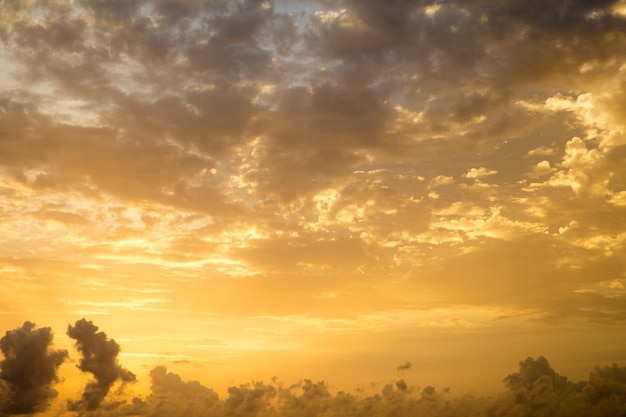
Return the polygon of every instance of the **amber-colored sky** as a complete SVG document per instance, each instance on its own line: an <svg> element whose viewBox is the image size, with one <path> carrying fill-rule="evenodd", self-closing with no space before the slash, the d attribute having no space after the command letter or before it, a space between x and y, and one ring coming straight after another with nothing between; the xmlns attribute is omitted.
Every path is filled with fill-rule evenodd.
<svg viewBox="0 0 626 417"><path fill-rule="evenodd" d="M394 380L406 360L414 365L402 376L419 384L439 384L477 393L500 388L502 377L527 355L545 355L567 375L585 377L592 365L626 361L626 2L609 0L413 1L408 0L242 1L111 0L53 1L4 1L0 17L0 330L10 330L29 320L55 330L55 346L73 350L66 326L85 316L121 345L120 362L148 386L147 372L157 364L220 390L234 382L278 377L289 382L301 378L324 379L343 389ZM69 363L59 368L62 375L75 373Z"/></svg>

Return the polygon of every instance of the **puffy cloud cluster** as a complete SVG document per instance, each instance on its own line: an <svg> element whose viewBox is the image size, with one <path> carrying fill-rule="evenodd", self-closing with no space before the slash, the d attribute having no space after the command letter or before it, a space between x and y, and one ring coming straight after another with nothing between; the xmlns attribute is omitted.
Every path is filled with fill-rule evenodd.
<svg viewBox="0 0 626 417"><path fill-rule="evenodd" d="M0 414L29 414L44 411L49 404L57 395L57 391L52 388L53 384L59 382L58 373L58 367L68 358L68 351L52 349L53 333L49 327L37 328L33 322L25 322L22 327L7 331L0 341L0 348L4 357L0 364Z"/></svg>
<svg viewBox="0 0 626 417"><path fill-rule="evenodd" d="M68 350L52 350L53 334L50 327L37 328L34 323L27 321L22 327L7 331L0 341L0 348L4 357L0 364L0 415L21 415L45 412L58 393L52 385L62 383L58 374L58 369L69 357ZM98 327L83 318L72 325L68 326L67 335L76 340L76 347L82 357L78 365L81 371L91 373L95 379L86 385L81 400L68 402L68 409L74 411L88 412L99 408L113 384L119 381L123 383L136 381L135 375L120 366L116 360L121 347L113 340L108 338L104 332L98 332ZM167 378L181 380L178 376L164 375L160 378L158 367L152 373L154 395L160 395L160 386L167 386Z"/></svg>
<svg viewBox="0 0 626 417"><path fill-rule="evenodd" d="M150 378L152 383L150 387L151 393L145 400L135 399L133 402L133 406L141 411L144 415L161 416L182 416L201 415L216 405L218 401L218 395L212 390L195 381L187 382L182 380L179 375L167 372L167 369L163 366L158 366L150 371Z"/></svg>
<svg viewBox="0 0 626 417"><path fill-rule="evenodd" d="M323 381L316 382L305 380L288 387L277 381L267 384L259 382L230 387L226 397L218 400L215 393L196 382L183 382L178 375L168 373L164 367L155 368L150 374L153 382L152 392L145 400L135 399L132 403L119 407L117 412L143 416L188 415L288 417L305 416L433 416L438 417L491 415L504 417L529 415L569 417L580 416L618 416L625 411L626 387L625 368L615 365L597 368L591 373L588 381L572 382L555 372L544 357L528 358L520 363L519 371L508 376L503 380L509 391L489 397L479 397L471 395L452 395L448 388L409 386L403 379L384 386L379 393L371 395L349 393L344 391L332 392Z"/></svg>
<svg viewBox="0 0 626 417"><path fill-rule="evenodd" d="M64 94L66 102L52 102L42 90L20 87L21 95L5 95L5 118L14 120L4 134L20 145L31 143L29 156L5 142L5 162L19 172L21 166L43 171L39 182L55 180L74 189L89 179L99 190L126 198L133 196L175 206L214 211L229 197L208 178L193 178L204 169L218 168L242 177L258 196L276 195L289 199L309 195L349 175L355 166L374 160L382 162L391 157L440 157L453 150L454 143L430 144L428 139L465 137L480 141L522 135L529 117L517 103L533 93L524 91L528 84L548 95L561 87L552 77L575 75L574 91L621 64L616 58L624 41L624 17L612 11L617 1L594 2L551 1L544 7L529 7L521 1L498 5L488 2L331 1L313 15L291 13L282 4L259 0L202 2L135 1L130 3L86 1L72 3L36 2L31 7L16 1L6 8L2 36L6 56L22 64L33 84L51 83L54 94ZM251 158L230 166L221 161L248 147L256 149ZM416 114L413 128L396 109ZM46 162L61 152L66 162L52 166ZM81 165L81 159L92 160L96 154L101 162ZM24 126L37 126L36 132L25 136ZM156 163L162 171L143 176ZM47 145L47 137L54 137L54 144ZM212 190L212 198L203 199Z"/></svg>
<svg viewBox="0 0 626 417"><path fill-rule="evenodd" d="M624 389L620 376L625 369L615 365L604 367L597 367L590 374L589 380L575 383L568 381L566 377L558 375L550 366L547 360L543 356L536 359L530 357L520 363L519 372L510 375L505 378L505 382L510 391L496 399L491 409L492 415L503 416L534 415L541 416L563 416L586 415L590 416L617 415L624 412L625 408L623 401Z"/></svg>

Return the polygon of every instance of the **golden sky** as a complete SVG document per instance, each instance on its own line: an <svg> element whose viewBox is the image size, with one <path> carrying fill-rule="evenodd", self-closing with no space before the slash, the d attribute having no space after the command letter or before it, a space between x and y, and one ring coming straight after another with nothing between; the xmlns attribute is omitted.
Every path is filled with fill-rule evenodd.
<svg viewBox="0 0 626 417"><path fill-rule="evenodd" d="M31 321L54 332L54 347L70 352L56 389L75 400L88 377L76 371L79 355L65 330L84 317L120 345L119 363L137 376L136 392L148 389L150 370L158 365L224 393L229 385L255 380L323 379L336 388L349 390L404 378L418 385L450 386L454 391L484 393L503 388L502 380L524 357L544 355L567 376L586 378L592 366L626 361L626 1L540 0L422 0L205 0L6 0L0 8L0 331L9 331Z"/></svg>

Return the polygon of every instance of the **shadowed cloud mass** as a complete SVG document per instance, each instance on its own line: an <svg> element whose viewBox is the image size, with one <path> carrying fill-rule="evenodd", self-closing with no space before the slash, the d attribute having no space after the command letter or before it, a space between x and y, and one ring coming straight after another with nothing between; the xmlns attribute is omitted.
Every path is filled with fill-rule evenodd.
<svg viewBox="0 0 626 417"><path fill-rule="evenodd" d="M298 383L288 386L275 379L270 383L254 382L228 388L227 396L219 399L215 392L195 381L184 382L178 375L170 373L162 366L153 369L149 374L152 380L151 393L144 399L136 398L124 404L118 404L110 415L170 416L273 416L277 417L338 416L439 416L494 416L505 417L537 415L562 417L571 416L621 416L626 410L624 400L626 395L625 368L615 365L595 368L585 381L573 382L555 372L543 356L536 358L530 357L519 363L519 371L511 374L504 379L507 390L491 396L451 395L449 387L438 388L428 385L424 387L407 384L403 379L384 385L379 391L370 395L333 390L323 381L302 380Z"/></svg>
<svg viewBox="0 0 626 417"><path fill-rule="evenodd" d="M67 335L76 341L76 348L82 357L77 366L81 371L93 374L93 380L86 384L81 400L67 404L70 409L80 409L84 407L88 410L93 410L97 408L108 393L115 382L120 381L124 383L133 382L137 379L133 373L123 368L118 364L117 357L120 351L120 347L113 339L109 339L103 331L98 332L98 327L91 322L83 318L67 328Z"/></svg>
<svg viewBox="0 0 626 417"><path fill-rule="evenodd" d="M53 333L49 327L37 328L35 324L27 321L21 327L6 332L0 340L0 348L4 358L0 363L0 414L31 414L44 411L58 393L51 385L59 382L58 367L68 358L68 352L64 350L52 350Z"/></svg>
<svg viewBox="0 0 626 417"><path fill-rule="evenodd" d="M210 388L197 381L184 381L178 374L170 372L162 364L149 371L150 393L144 397L120 395L106 401L105 397L115 380L126 382L135 381L135 376L122 368L116 360L120 347L84 317L68 327L68 336L77 340L76 347L82 358L78 366L81 371L93 373L95 380L87 385L81 401L71 403L67 410L57 411L55 415L106 416L134 415L139 416L295 416L460 416L517 416L521 415L554 416L621 416L626 410L626 368L616 365L595 367L586 381L573 382L555 371L544 356L529 357L519 363L519 370L504 377L505 392L488 396L477 396L470 394L450 396L450 388L409 384L403 379L385 385L372 394L365 394L362 388L352 393L337 389L324 382L305 379L288 386L274 376L269 384L261 381L229 386L223 399ZM58 382L57 369L69 355L66 350L51 350L52 334L50 328L35 329L33 322L26 322L22 327L6 332L0 343L5 360L0 362L0 396L3 415L44 413L57 393L51 387L52 382ZM408 361L397 370L409 370L412 364Z"/></svg>

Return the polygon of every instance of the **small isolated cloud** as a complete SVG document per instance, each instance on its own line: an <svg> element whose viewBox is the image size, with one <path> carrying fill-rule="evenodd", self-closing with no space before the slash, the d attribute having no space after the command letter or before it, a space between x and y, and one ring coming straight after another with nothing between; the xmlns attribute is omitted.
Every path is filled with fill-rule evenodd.
<svg viewBox="0 0 626 417"><path fill-rule="evenodd" d="M449 185L454 183L455 182L454 178L450 176L440 175L432 179L429 185L430 188L434 188L443 185Z"/></svg>
<svg viewBox="0 0 626 417"><path fill-rule="evenodd" d="M134 382L136 378L133 373L121 367L116 360L121 348L113 339L109 339L104 332L98 332L98 327L84 318L77 321L74 326L69 325L67 331L69 337L76 340L76 347L82 356L78 366L81 371L91 373L95 379L86 385L81 400L69 404L70 409L76 410L84 408L88 410L96 410L115 382L120 381L124 383L129 382Z"/></svg>
<svg viewBox="0 0 626 417"><path fill-rule="evenodd" d="M497 174L498 171L494 170L490 170L484 167L479 167L481 168L472 168L467 172L463 175L467 178L470 179L480 179Z"/></svg>
<svg viewBox="0 0 626 417"><path fill-rule="evenodd" d="M397 368L398 371L403 371L411 369L412 365L412 363L407 361L405 364L401 365L400 364Z"/></svg>
<svg viewBox="0 0 626 417"><path fill-rule="evenodd" d="M5 358L0 364L0 414L31 414L44 411L52 399L57 396L57 391L52 388L53 383L58 382L57 369L67 358L68 354L66 350L51 350L53 334L49 327L37 329L35 324L27 321L21 327L7 332L0 340L0 348Z"/></svg>

